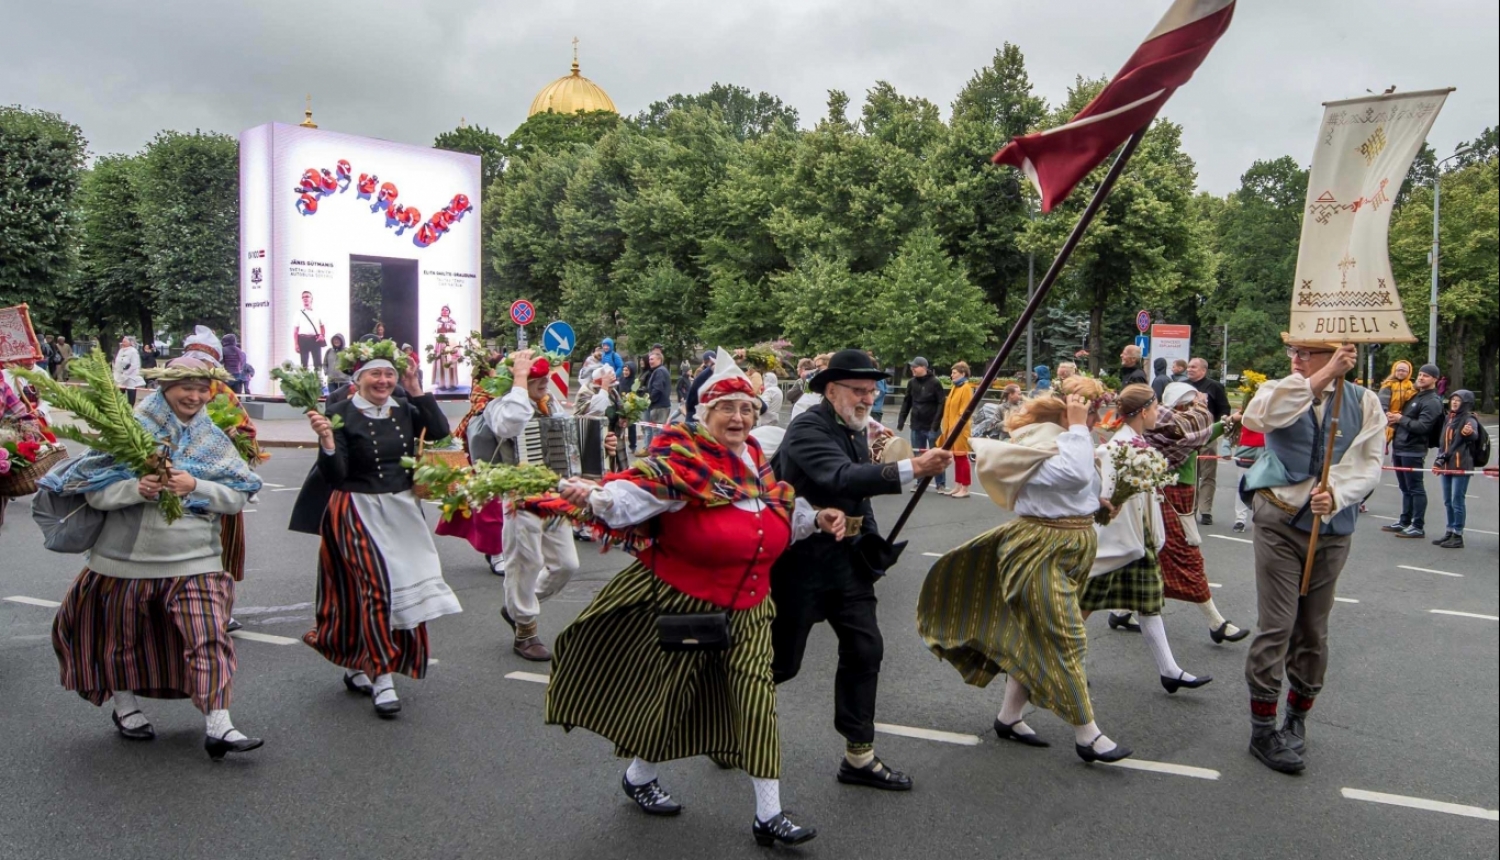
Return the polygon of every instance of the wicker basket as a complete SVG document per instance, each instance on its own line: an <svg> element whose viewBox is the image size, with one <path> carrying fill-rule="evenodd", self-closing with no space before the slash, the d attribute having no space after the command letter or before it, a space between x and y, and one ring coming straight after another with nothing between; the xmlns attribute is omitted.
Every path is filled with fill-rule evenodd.
<svg viewBox="0 0 1500 860"><path fill-rule="evenodd" d="M419 466L428 463L441 463L451 468L461 468L469 465L467 453L462 449L426 449L425 430L418 440L416 459ZM431 496L426 487L421 485L414 485L413 490L415 496L419 499L426 499Z"/></svg>
<svg viewBox="0 0 1500 860"><path fill-rule="evenodd" d="M51 468L66 458L67 454L63 448L57 447L42 456L35 462L22 465L23 461L12 457L10 471L4 475L0 475L0 497L13 498L33 494L37 489L37 481L44 477Z"/></svg>

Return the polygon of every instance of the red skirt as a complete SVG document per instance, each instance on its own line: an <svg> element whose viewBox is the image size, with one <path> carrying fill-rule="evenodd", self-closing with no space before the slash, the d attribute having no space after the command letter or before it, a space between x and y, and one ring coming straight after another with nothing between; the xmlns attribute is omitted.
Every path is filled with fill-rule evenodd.
<svg viewBox="0 0 1500 860"><path fill-rule="evenodd" d="M435 531L436 535L460 537L467 540L475 550L486 555L499 556L502 551L503 504L500 500L494 500L485 505L478 511L467 517L456 514L450 522L439 519Z"/></svg>
<svg viewBox="0 0 1500 860"><path fill-rule="evenodd" d="M117 689L150 698L171 699L190 698L201 712L229 708L231 699L231 680L238 664L233 643L226 629L234 596L234 582L226 572L165 579L131 579L106 576L85 568L73 583L57 613L51 633L63 686L96 705L103 705Z"/></svg>
<svg viewBox="0 0 1500 860"><path fill-rule="evenodd" d="M428 659L428 639L425 623L411 630L392 630L390 615L390 588L384 560L361 520L349 492L334 491L321 525L315 629L304 635L303 640L333 664L373 676L396 672L420 679L425 675Z"/></svg>
<svg viewBox="0 0 1500 860"><path fill-rule="evenodd" d="M1196 490L1192 487L1178 484L1166 488L1164 492L1168 503L1163 510L1165 530L1165 544L1159 555L1165 598L1199 604L1208 602L1212 597L1207 579L1204 560L1200 548L1188 545L1184 529L1178 511L1194 512Z"/></svg>

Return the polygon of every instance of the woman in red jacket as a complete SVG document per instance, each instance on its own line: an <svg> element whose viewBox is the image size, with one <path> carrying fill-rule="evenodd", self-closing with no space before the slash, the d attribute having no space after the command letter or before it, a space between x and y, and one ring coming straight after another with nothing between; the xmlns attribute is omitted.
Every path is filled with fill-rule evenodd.
<svg viewBox="0 0 1500 860"><path fill-rule="evenodd" d="M758 442L750 436L761 411L749 380L721 349L715 371L701 389L697 427L675 426L658 434L648 455L627 471L607 476L603 485L570 483L563 494L572 516L592 522L598 534L633 551L639 560L610 581L583 613L557 637L546 703L546 722L589 729L613 741L619 756L632 758L621 783L624 791L649 815L676 815L682 809L657 782L657 763L706 754L723 766L743 768L752 778L757 799L753 836L760 845L806 843L816 831L793 823L781 808L779 793L780 749L771 661L772 602L767 601L771 563L794 541L820 530L842 537L846 524L842 511L815 510L774 477ZM663 651L658 636L657 617L729 611L730 644L726 650ZM563 506L554 498L543 515L563 513Z"/></svg>

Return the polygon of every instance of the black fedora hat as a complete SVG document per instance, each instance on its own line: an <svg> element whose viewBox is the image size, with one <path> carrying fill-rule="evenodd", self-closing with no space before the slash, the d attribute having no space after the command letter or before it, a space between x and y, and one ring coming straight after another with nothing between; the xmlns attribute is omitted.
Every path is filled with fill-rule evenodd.
<svg viewBox="0 0 1500 860"><path fill-rule="evenodd" d="M817 374L809 381L808 386L812 392L821 394L829 383L854 379L875 381L888 378L889 374L877 367L872 359L865 351L851 348L839 351L831 356L827 368Z"/></svg>

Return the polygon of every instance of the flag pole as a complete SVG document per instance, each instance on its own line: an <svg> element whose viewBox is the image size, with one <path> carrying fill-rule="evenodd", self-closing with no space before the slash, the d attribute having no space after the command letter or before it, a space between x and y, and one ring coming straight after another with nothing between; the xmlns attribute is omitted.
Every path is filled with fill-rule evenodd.
<svg viewBox="0 0 1500 860"><path fill-rule="evenodd" d="M1336 388L1333 401L1319 485L1313 492L1327 492L1329 488L1329 475L1335 452L1335 444L1338 436L1344 390L1346 386L1345 376L1341 375L1336 381ZM1309 592L1321 526L1322 515L1314 513L1299 594L1305 598Z"/></svg>
<svg viewBox="0 0 1500 860"><path fill-rule="evenodd" d="M1148 128L1149 123L1132 135L1121 148L1109 170L1018 319L979 383L978 391L941 445L944 450L950 450L976 411L997 375L1001 365L1008 357L1048 294L1058 276L1129 161ZM932 480L931 476L920 479L915 491L889 535L888 541L894 543Z"/></svg>

